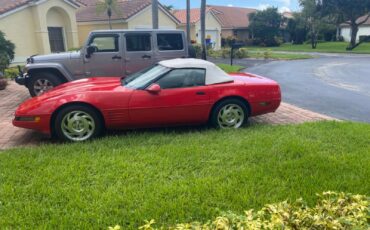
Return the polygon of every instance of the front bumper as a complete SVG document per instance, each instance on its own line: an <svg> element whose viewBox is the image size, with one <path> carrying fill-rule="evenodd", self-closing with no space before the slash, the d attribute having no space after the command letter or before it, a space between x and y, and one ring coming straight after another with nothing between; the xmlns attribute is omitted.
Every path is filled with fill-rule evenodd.
<svg viewBox="0 0 370 230"><path fill-rule="evenodd" d="M32 116L22 116L16 115L12 122L13 126L20 127L20 128L31 129L40 132L44 134L51 135L50 124L50 120L51 116L50 115ZM29 118L34 118L32 117L36 117L39 118L34 120L30 119L26 119ZM24 119L19 119L22 118Z"/></svg>
<svg viewBox="0 0 370 230"><path fill-rule="evenodd" d="M15 79L15 81L17 84L27 86L28 81L29 77L28 74L24 73L25 74L19 74Z"/></svg>

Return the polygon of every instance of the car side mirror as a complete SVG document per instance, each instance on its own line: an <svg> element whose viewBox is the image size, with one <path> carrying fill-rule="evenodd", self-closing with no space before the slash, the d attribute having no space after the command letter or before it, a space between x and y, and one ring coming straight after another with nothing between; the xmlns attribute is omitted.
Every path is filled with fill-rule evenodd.
<svg viewBox="0 0 370 230"><path fill-rule="evenodd" d="M90 58L92 54L96 52L98 49L96 46L88 46L86 50L86 58Z"/></svg>
<svg viewBox="0 0 370 230"><path fill-rule="evenodd" d="M153 83L155 84L150 85L146 90L150 93L154 94L158 94L161 90L161 89L160 85Z"/></svg>

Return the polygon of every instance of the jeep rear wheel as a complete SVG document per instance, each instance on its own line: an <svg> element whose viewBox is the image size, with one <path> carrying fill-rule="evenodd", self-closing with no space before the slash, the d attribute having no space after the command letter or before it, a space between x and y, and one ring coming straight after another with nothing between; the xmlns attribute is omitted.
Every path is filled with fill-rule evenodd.
<svg viewBox="0 0 370 230"><path fill-rule="evenodd" d="M28 87L30 94L32 97L41 95L42 94L63 83L62 82L55 74L44 72L39 72L31 75L31 78L29 82Z"/></svg>

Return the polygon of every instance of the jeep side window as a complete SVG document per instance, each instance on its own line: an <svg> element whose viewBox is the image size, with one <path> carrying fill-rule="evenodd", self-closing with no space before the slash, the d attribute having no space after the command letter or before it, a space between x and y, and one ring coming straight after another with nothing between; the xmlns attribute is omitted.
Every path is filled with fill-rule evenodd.
<svg viewBox="0 0 370 230"><path fill-rule="evenodd" d="M126 37L126 48L128 52L147 51L151 51L151 35L149 34L128 34L124 37Z"/></svg>
<svg viewBox="0 0 370 230"><path fill-rule="evenodd" d="M97 51L95 52L117 52L119 51L118 40L118 36L116 35L96 35L90 40L89 45L89 46L93 46L97 47Z"/></svg>
<svg viewBox="0 0 370 230"><path fill-rule="evenodd" d="M159 33L161 34L157 34L157 45L159 50L162 51L183 50L184 49L183 44L183 39L181 34L177 33Z"/></svg>

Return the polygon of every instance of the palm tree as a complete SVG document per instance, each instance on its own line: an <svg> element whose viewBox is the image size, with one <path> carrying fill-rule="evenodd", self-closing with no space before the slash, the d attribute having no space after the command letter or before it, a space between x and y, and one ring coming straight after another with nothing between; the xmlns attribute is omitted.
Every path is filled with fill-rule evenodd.
<svg viewBox="0 0 370 230"><path fill-rule="evenodd" d="M163 6L166 10L170 11L174 10L174 6L172 5L163 5Z"/></svg>
<svg viewBox="0 0 370 230"><path fill-rule="evenodd" d="M190 0L187 0L186 3L186 28L187 40L190 45L191 42L190 27Z"/></svg>
<svg viewBox="0 0 370 230"><path fill-rule="evenodd" d="M159 25L157 24L159 24L158 13L158 0L152 0L152 21L153 29L158 29Z"/></svg>
<svg viewBox="0 0 370 230"><path fill-rule="evenodd" d="M205 32L206 28L205 23L206 25L205 19L206 21L206 0L201 0L201 33L201 37L202 55L202 59L206 60L207 59L206 48Z"/></svg>
<svg viewBox="0 0 370 230"><path fill-rule="evenodd" d="M114 12L117 14L118 14L118 10L117 3L118 5L118 0L99 0L97 4L97 13L99 14L103 12L106 12L108 17L109 24L109 28L112 29L111 19L112 15L113 11Z"/></svg>

